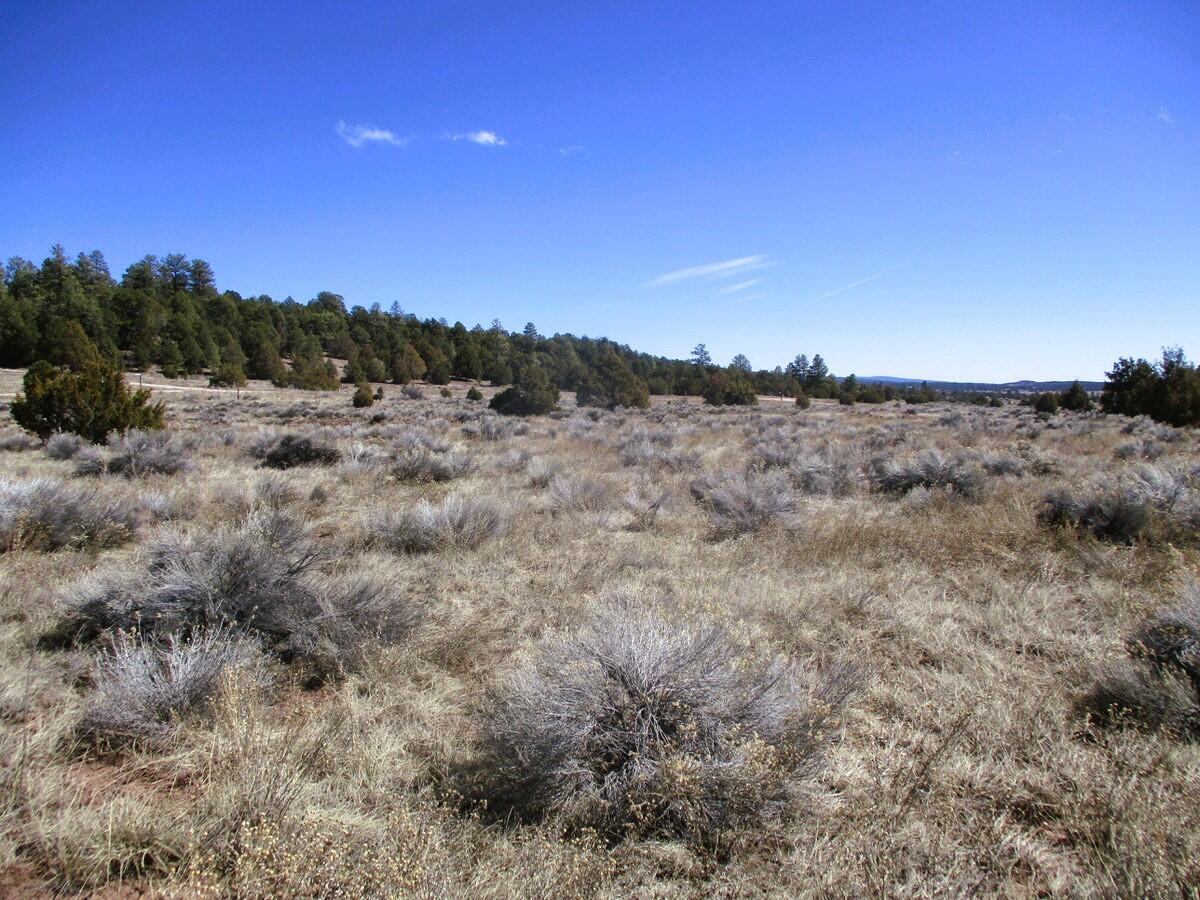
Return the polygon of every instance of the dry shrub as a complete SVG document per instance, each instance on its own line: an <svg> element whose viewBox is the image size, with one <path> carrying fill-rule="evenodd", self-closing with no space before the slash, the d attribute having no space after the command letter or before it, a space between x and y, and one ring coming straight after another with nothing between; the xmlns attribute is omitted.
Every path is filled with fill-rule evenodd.
<svg viewBox="0 0 1200 900"><path fill-rule="evenodd" d="M207 532L164 531L151 540L143 565L134 569L127 565L94 572L64 589L67 612L45 640L52 645L93 640L107 633L137 630L145 641L164 641L209 627L225 626L255 639L285 662L299 662L315 676L327 678L357 666L371 642L393 643L407 635L419 616L416 605L397 595L390 584L366 574L329 577L318 572L320 557L306 530L287 514L272 510L255 510L242 521Z"/></svg>
<svg viewBox="0 0 1200 900"><path fill-rule="evenodd" d="M106 498L97 488L80 488L47 476L22 481L0 477L0 550L27 549L50 551L66 547L109 546L121 543L130 538L136 526L136 515L132 507L124 501Z"/></svg>
<svg viewBox="0 0 1200 900"><path fill-rule="evenodd" d="M1127 543L1150 534L1177 540L1194 539L1200 530L1200 489L1193 473L1146 465L1118 476L1100 476L1079 488L1061 487L1045 495L1039 517L1043 523L1052 527L1071 528L1089 532L1099 539Z"/></svg>
<svg viewBox="0 0 1200 900"><path fill-rule="evenodd" d="M743 473L726 471L715 475L707 475L692 482L689 487L693 497L707 512L716 533L722 536L732 536L756 532L771 527L793 528L798 526L799 497L792 489L786 477L776 472L763 473L751 472Z"/></svg>
<svg viewBox="0 0 1200 900"><path fill-rule="evenodd" d="M560 511L589 512L605 512L610 508L612 500L611 488L606 482L584 476L559 475L552 476L548 484L548 489L552 507Z"/></svg>
<svg viewBox="0 0 1200 900"><path fill-rule="evenodd" d="M371 543L396 551L418 553L449 549L472 549L506 532L512 516L506 507L487 497L475 496L449 496L436 505L424 500L405 510L383 509L376 512L367 525Z"/></svg>
<svg viewBox="0 0 1200 900"><path fill-rule="evenodd" d="M445 482L469 473L475 468L474 460L465 454L457 452L438 453L422 448L412 448L401 452L392 463L392 474L398 479L404 481L424 481Z"/></svg>
<svg viewBox="0 0 1200 900"><path fill-rule="evenodd" d="M331 445L323 443L306 436L288 434L280 437L262 450L261 458L265 467L284 469L305 465L332 465L339 461L340 455L337 449Z"/></svg>
<svg viewBox="0 0 1200 900"><path fill-rule="evenodd" d="M787 472L794 487L806 495L833 497L842 497L853 493L859 477L858 467L848 460L836 460L832 450L827 450L824 454L810 453L796 455L787 466Z"/></svg>
<svg viewBox="0 0 1200 900"><path fill-rule="evenodd" d="M946 491L969 499L977 499L982 495L985 483L983 474L978 465L964 455L949 458L937 449L927 449L917 453L877 460L874 465L873 480L879 491L902 496L915 488Z"/></svg>
<svg viewBox="0 0 1200 900"><path fill-rule="evenodd" d="M123 434L110 437L109 446L113 454L107 465L108 471L130 477L144 476L150 474L175 474L193 468L189 449L179 440L166 431L149 431L131 430Z"/></svg>
<svg viewBox="0 0 1200 900"><path fill-rule="evenodd" d="M851 691L854 679L844 670L807 685L796 668L781 660L750 657L719 627L710 623L680 624L625 603L602 609L583 627L570 635L548 638L517 673L493 691L479 743L480 757L472 773L472 792L486 800L490 813L528 818L555 817L570 829L593 829L609 838L666 836L710 844L731 830L755 826L780 814L797 779L813 772L835 716Z"/></svg>
<svg viewBox="0 0 1200 900"><path fill-rule="evenodd" d="M184 716L205 710L215 696L222 678L231 667L248 663L254 656L253 646L221 626L198 631L187 639L174 635L157 644L143 643L124 633L117 638L111 651L101 656L96 665L94 692L85 711L80 730L86 738L109 743L158 741L169 735Z"/></svg>
<svg viewBox="0 0 1200 900"><path fill-rule="evenodd" d="M1193 585L1186 591L1181 605L1158 614L1143 624L1128 640L1126 646L1131 661L1110 670L1082 698L1080 706L1094 724L1105 726L1128 723L1151 730L1164 730L1181 737L1200 740L1200 587Z"/></svg>
<svg viewBox="0 0 1200 900"><path fill-rule="evenodd" d="M67 460L73 458L84 445L83 439L77 434L66 432L59 432L50 436L46 441L44 451L48 458L58 460Z"/></svg>

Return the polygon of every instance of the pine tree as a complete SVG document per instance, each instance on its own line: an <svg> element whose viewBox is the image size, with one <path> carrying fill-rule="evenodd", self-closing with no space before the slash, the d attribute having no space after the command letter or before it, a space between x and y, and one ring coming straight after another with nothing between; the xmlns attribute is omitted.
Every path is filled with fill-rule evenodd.
<svg viewBox="0 0 1200 900"><path fill-rule="evenodd" d="M712 365L712 358L704 343L700 343L692 350L691 361L694 365L704 367Z"/></svg>
<svg viewBox="0 0 1200 900"><path fill-rule="evenodd" d="M730 364L730 368L749 374L753 372L753 368L749 359L743 354L738 353L733 359Z"/></svg>

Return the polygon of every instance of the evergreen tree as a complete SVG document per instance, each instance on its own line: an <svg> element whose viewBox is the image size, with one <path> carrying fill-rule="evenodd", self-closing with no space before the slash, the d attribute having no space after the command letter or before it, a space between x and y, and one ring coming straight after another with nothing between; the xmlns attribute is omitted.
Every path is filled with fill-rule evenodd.
<svg viewBox="0 0 1200 900"><path fill-rule="evenodd" d="M559 397L559 390L552 385L542 365L532 361L522 365L514 385L494 395L489 404L490 408L502 414L524 416L545 414L556 407Z"/></svg>
<svg viewBox="0 0 1200 900"><path fill-rule="evenodd" d="M649 391L645 382L635 374L621 355L609 345L602 345L597 354L591 371L577 389L576 402L582 406L597 406L610 409L620 406L632 408L645 408L649 406Z"/></svg>
<svg viewBox="0 0 1200 900"><path fill-rule="evenodd" d="M704 367L712 365L712 361L711 356L704 343L700 343L692 350L691 361L694 365Z"/></svg>
<svg viewBox="0 0 1200 900"><path fill-rule="evenodd" d="M738 353L731 362L730 368L737 370L744 373L749 374L753 372L753 368L749 359L743 354Z"/></svg>

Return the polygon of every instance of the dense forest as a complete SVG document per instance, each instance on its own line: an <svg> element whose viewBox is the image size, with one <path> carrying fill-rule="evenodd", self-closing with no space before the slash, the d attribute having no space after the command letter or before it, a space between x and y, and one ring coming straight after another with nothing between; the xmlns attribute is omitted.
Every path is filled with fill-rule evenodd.
<svg viewBox="0 0 1200 900"><path fill-rule="evenodd" d="M727 367L716 366L702 343L688 360L674 360L642 353L608 340L563 334L545 338L532 323L511 333L496 320L486 327L405 314L397 305L347 308L342 296L324 291L305 303L219 290L210 264L178 254L142 258L115 280L101 252L81 253L72 262L60 245L39 266L18 257L9 260L0 289L0 366L24 367L39 359L69 365L85 339L130 371L157 365L167 377L209 372L216 383L236 383L250 377L303 388L326 389L347 383L424 380L441 385L453 378L508 384L530 363L539 365L558 389L577 391L616 354L652 394L707 395L717 402L739 402L754 394L833 396L843 389L819 355L801 355L786 368L756 371L742 354ZM854 385L863 401L901 396L927 400L931 393L920 389ZM347 360L339 372L326 359Z"/></svg>

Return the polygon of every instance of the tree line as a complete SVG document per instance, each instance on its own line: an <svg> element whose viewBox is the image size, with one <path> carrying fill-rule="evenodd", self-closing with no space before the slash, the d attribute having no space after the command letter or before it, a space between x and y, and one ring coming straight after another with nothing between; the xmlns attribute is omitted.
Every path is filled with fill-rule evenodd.
<svg viewBox="0 0 1200 900"><path fill-rule="evenodd" d="M508 332L497 319L486 327L406 314L398 305L347 308L342 295L322 291L307 303L219 290L210 264L178 253L137 260L116 280L101 252L81 253L72 261L60 245L39 265L18 257L8 260L0 286L0 367L27 367L38 361L78 369L92 348L124 369L139 371L157 365L166 378L207 373L214 384L234 385L256 378L298 388L335 389L341 383L426 381L442 385L454 378L504 385L517 384L523 371L536 366L554 388L578 392L599 402L640 403L646 394L705 395L715 402L752 403L757 394L835 396L838 384L818 355L802 366L755 371L741 354L727 368L715 365L701 344L691 360L674 360L637 351L607 339L565 334L544 337L531 322L520 331ZM346 360L340 371L328 360Z"/></svg>

